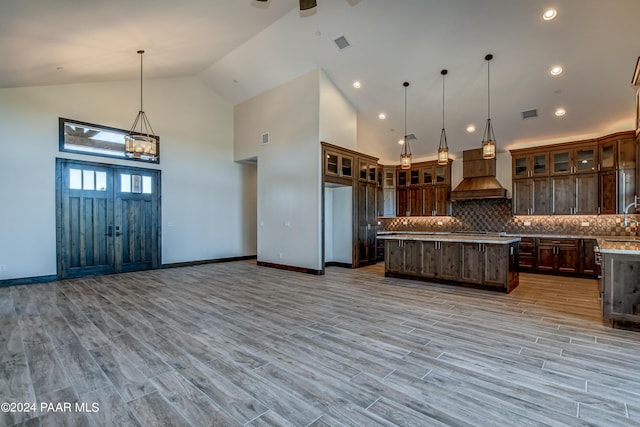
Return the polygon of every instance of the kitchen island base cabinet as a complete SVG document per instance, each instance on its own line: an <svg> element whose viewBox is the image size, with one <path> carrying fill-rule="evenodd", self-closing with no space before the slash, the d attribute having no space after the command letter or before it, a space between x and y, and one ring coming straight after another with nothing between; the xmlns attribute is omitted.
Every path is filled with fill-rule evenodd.
<svg viewBox="0 0 640 427"><path fill-rule="evenodd" d="M518 268L518 241L512 241L496 244L486 243L434 240L404 239L385 239L385 276L406 278L443 283L472 286L509 292L517 286L519 281Z"/></svg>
<svg viewBox="0 0 640 427"><path fill-rule="evenodd" d="M615 254L603 253L602 275L603 279L602 297L603 305L603 317L611 321L614 327L620 327L626 329L640 330L640 256L635 255Z"/></svg>

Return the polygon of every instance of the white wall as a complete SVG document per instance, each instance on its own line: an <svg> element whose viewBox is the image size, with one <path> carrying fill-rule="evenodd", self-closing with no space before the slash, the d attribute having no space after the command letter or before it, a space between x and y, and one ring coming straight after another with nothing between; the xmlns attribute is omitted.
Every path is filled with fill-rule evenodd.
<svg viewBox="0 0 640 427"><path fill-rule="evenodd" d="M257 157L258 168L258 261L319 270L322 268L321 245L321 153L319 141L319 71L316 70L255 97L235 107L234 122L234 154L236 161ZM265 132L270 133L270 143L263 146L261 136Z"/></svg>
<svg viewBox="0 0 640 427"><path fill-rule="evenodd" d="M255 250L243 235L243 210L252 197L240 197L245 179L251 180L251 173L233 161L233 107L196 78L145 80L145 110L161 141L161 164L154 165L58 152L58 116L123 129L129 129L139 107L139 85L137 81L0 89L0 265L6 266L6 271L0 271L0 280L41 276L56 274L55 192L55 157L63 157L162 169L162 263L169 263L255 254Z"/></svg>
<svg viewBox="0 0 640 427"><path fill-rule="evenodd" d="M350 149L356 150L357 142L357 112L355 108L343 95L336 87L326 74L322 69L319 74L320 82L320 110L319 133L319 140Z"/></svg>

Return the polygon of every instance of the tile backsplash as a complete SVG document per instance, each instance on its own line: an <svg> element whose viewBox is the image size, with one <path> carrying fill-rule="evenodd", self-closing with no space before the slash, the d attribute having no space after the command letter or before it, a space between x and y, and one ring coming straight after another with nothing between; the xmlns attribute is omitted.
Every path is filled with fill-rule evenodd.
<svg viewBox="0 0 640 427"><path fill-rule="evenodd" d="M452 202L451 216L441 217L409 217L379 218L381 228L387 231L472 231L505 232L512 234L578 235L580 236L593 235L638 236L638 223L630 222L626 228L623 224L623 215L589 215L543 216L513 216L511 199L488 199ZM629 215L629 218L640 220L640 215Z"/></svg>

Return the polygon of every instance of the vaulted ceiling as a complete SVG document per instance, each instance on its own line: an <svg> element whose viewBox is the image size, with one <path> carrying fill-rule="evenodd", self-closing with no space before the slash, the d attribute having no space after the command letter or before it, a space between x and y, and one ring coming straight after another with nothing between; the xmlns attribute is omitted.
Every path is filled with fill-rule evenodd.
<svg viewBox="0 0 640 427"><path fill-rule="evenodd" d="M495 54L491 64L491 114L500 150L578 137L588 137L633 128L635 117L634 92L629 83L640 52L640 0L318 0L318 8L300 13L297 0L270 0L266 3L249 0L56 0L4 1L0 15L0 88L133 79L139 77L138 49L145 48L145 78L197 76L235 105L313 69L322 68L358 111L359 150L376 155L386 162L397 162L404 129L404 95L402 81L409 81L407 131L417 135L411 146L415 158L434 158L442 126L442 69L446 68L445 121L451 152L479 147L487 115L487 53ZM551 22L542 19L543 12L551 6L559 12ZM333 40L343 35L351 45L341 51ZM535 108L539 117L522 119L521 112ZM564 69L560 76L552 76L549 69L558 64ZM567 111L561 118L553 114L560 106ZM470 123L476 126L475 134L465 131ZM353 87L354 80L361 83L359 90Z"/></svg>

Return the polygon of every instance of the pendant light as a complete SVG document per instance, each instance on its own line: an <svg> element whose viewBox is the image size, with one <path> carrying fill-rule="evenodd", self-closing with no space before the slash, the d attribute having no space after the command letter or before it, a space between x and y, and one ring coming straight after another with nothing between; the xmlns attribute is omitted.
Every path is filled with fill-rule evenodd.
<svg viewBox="0 0 640 427"><path fill-rule="evenodd" d="M136 52L140 55L140 109L130 130L128 135L125 136L125 156L129 158L141 159L149 161L158 161L158 137L154 133L149 121L143 109L143 58L144 50L140 50Z"/></svg>
<svg viewBox="0 0 640 427"><path fill-rule="evenodd" d="M483 136L482 145L482 155L484 159L492 159L496 157L496 141L494 133L490 116L490 62L493 58L493 54L489 54L485 56L485 60L487 61L488 91L487 103L488 107L488 117L485 129Z"/></svg>
<svg viewBox="0 0 640 427"><path fill-rule="evenodd" d="M442 129L441 133L439 146L438 151L438 165L444 165L448 164L448 147L446 134L445 127L445 76L448 72L448 70L445 69L441 70L443 92L442 103Z"/></svg>
<svg viewBox="0 0 640 427"><path fill-rule="evenodd" d="M410 84L406 80L403 84L404 88L404 111L404 142L402 147L401 156L401 169L410 169L411 167L412 156L407 136L407 88Z"/></svg>

